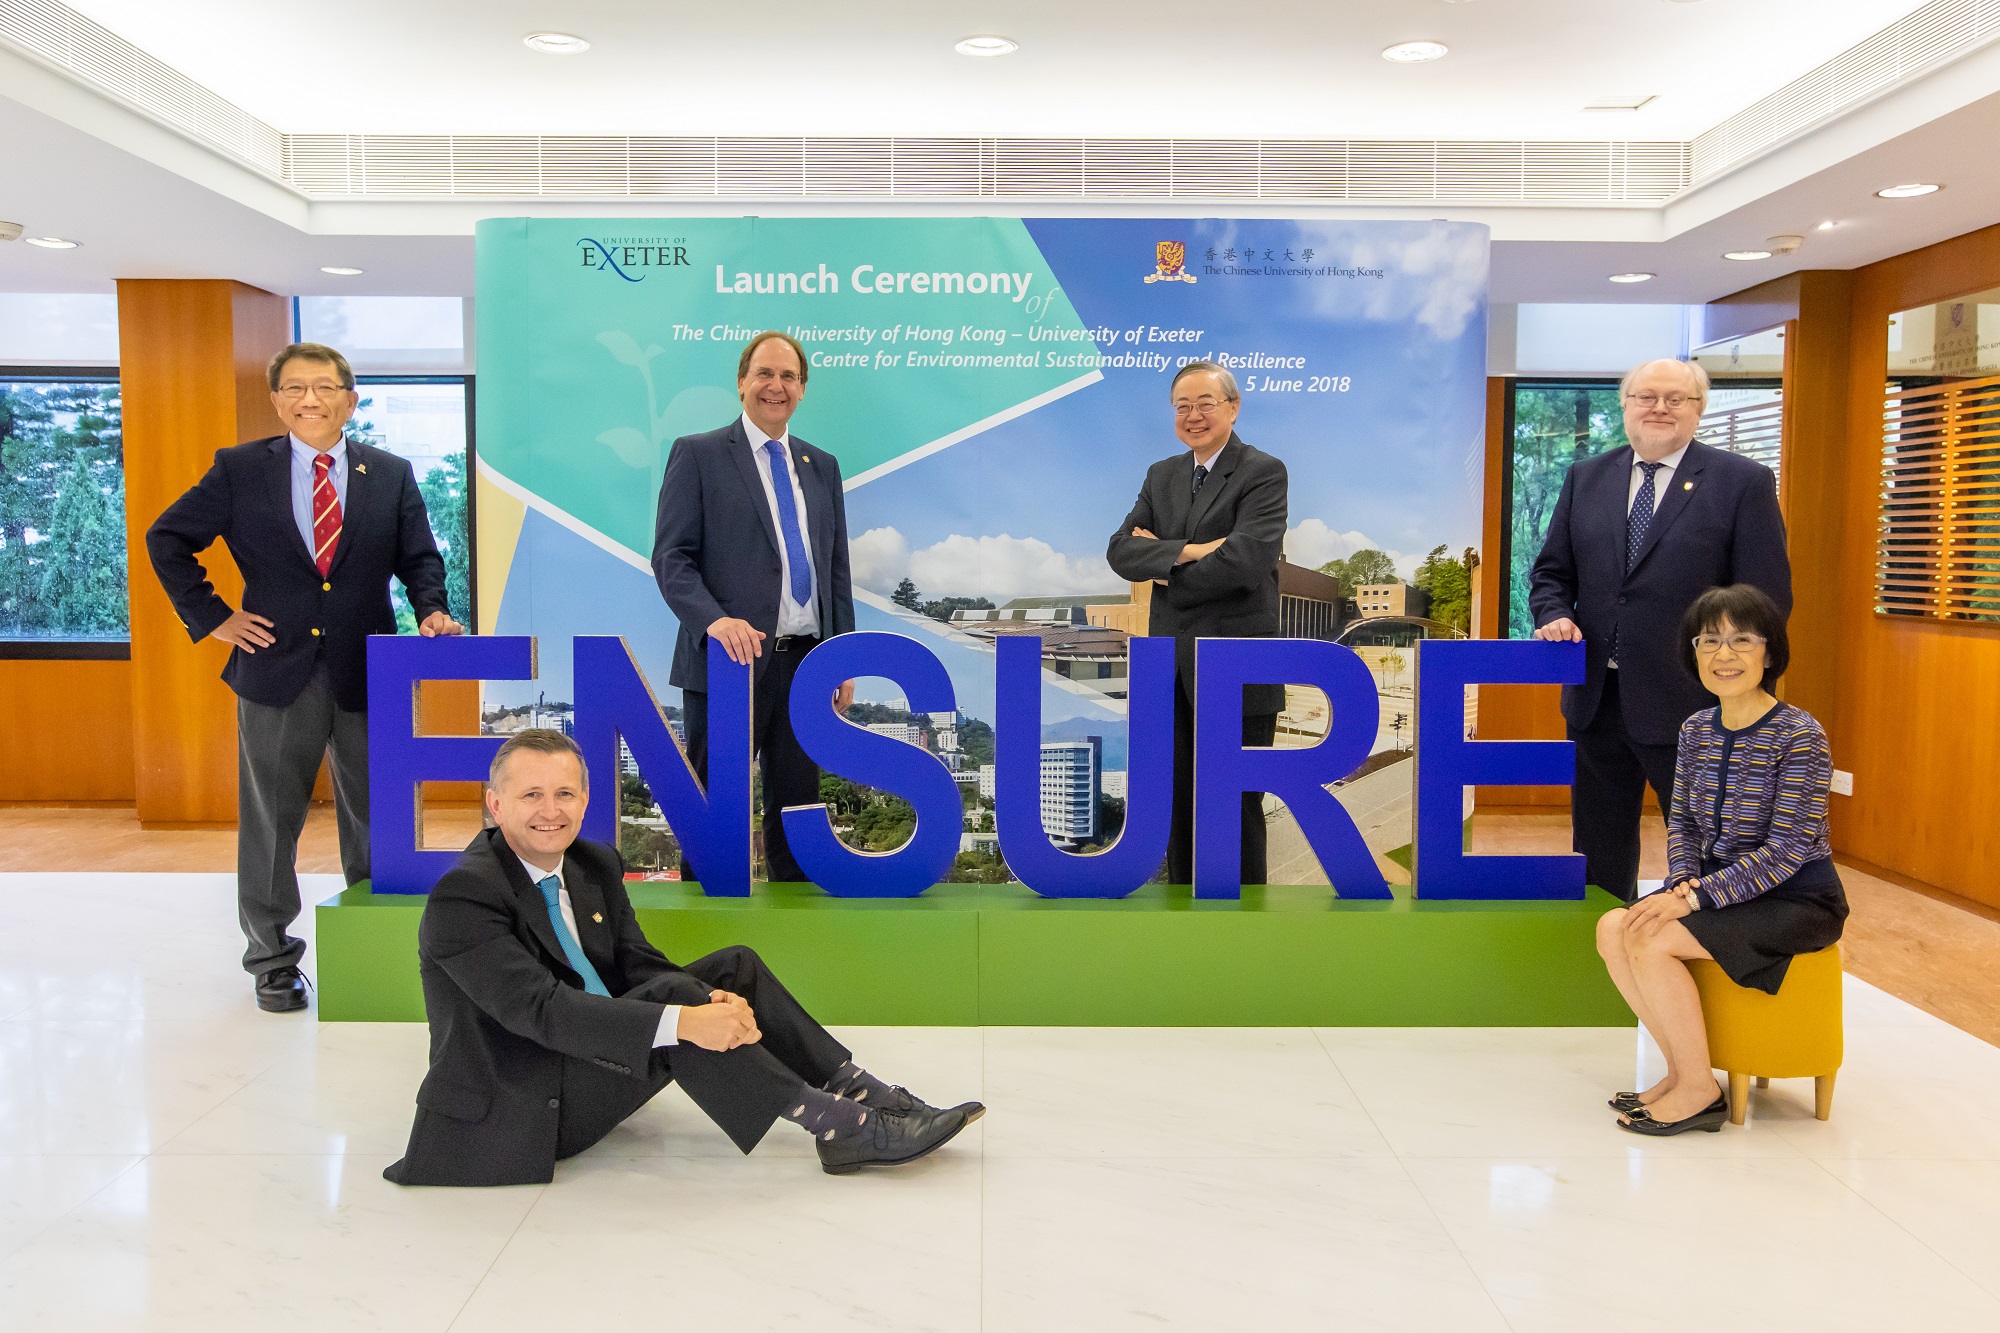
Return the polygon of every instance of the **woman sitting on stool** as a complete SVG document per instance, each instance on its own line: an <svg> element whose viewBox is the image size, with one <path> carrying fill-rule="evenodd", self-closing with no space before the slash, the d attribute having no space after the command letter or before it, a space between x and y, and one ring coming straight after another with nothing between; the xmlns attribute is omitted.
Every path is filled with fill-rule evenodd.
<svg viewBox="0 0 2000 1333"><path fill-rule="evenodd" d="M1839 939L1849 909L1831 857L1826 806L1832 768L1827 740L1817 720L1769 692L1789 662L1785 622L1765 593L1747 584L1709 590L1693 603L1683 623L1683 663L1720 702L1690 717L1681 728L1668 838L1669 874L1664 889L1604 915L1597 929L1597 945L1615 984L1666 1055L1667 1076L1643 1093L1621 1093L1611 1101L1625 1130L1654 1136L1720 1128L1728 1117L1727 1101L1713 1072L1697 989L1684 959L1713 959L1736 984L1776 994L1794 955L1824 949Z"/></svg>

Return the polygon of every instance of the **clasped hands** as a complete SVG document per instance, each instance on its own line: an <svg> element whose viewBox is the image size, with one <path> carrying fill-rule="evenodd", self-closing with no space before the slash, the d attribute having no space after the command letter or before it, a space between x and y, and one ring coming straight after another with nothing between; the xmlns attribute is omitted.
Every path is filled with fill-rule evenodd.
<svg viewBox="0 0 2000 1333"><path fill-rule="evenodd" d="M1649 894L1627 911L1624 925L1627 932L1649 937L1656 934L1668 923L1690 915L1693 909L1676 886ZM1700 881L1689 881L1685 887L1697 888Z"/></svg>
<svg viewBox="0 0 2000 1333"><path fill-rule="evenodd" d="M720 990L710 990L708 1004L682 1007L677 1030L677 1040L715 1051L726 1051L742 1045L757 1043L762 1038L752 1008L742 997Z"/></svg>
<svg viewBox="0 0 2000 1333"><path fill-rule="evenodd" d="M1198 560L1212 553L1221 547L1226 539L1217 539L1211 541L1186 543L1176 558L1176 566ZM1135 527L1130 535L1151 540L1161 540L1156 534L1142 527ZM1164 586L1168 583L1168 579L1156 579L1153 581Z"/></svg>
<svg viewBox="0 0 2000 1333"><path fill-rule="evenodd" d="M274 634L275 623L266 617L240 609L235 611L220 625L211 631L211 637L252 655L260 648L272 646L276 641ZM425 637L465 634L465 627L443 611L434 611L419 624L418 633Z"/></svg>

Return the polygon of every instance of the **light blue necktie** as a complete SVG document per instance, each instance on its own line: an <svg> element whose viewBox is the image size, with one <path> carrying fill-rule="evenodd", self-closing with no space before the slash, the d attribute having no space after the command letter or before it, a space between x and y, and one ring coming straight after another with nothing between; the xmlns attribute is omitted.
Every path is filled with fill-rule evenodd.
<svg viewBox="0 0 2000 1333"><path fill-rule="evenodd" d="M773 492L776 500L789 568L792 599L800 607L811 606L811 573L788 469L781 444L776 440L767 440L764 447L769 457Z"/></svg>
<svg viewBox="0 0 2000 1333"><path fill-rule="evenodd" d="M584 953L564 918L560 908L559 896L562 886L559 876L551 875L539 881L538 886L546 903L552 926L567 962L583 979L585 990L595 995L609 996L609 991Z"/></svg>

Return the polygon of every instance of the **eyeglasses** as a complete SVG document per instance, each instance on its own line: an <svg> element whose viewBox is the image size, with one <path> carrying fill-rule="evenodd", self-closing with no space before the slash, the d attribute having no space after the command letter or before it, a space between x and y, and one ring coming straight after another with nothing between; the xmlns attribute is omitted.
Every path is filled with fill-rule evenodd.
<svg viewBox="0 0 2000 1333"><path fill-rule="evenodd" d="M1196 415L1206 416L1218 410L1225 405L1227 400L1219 400L1212 397L1205 397L1191 401L1178 400L1173 403L1175 417L1180 418Z"/></svg>
<svg viewBox="0 0 2000 1333"><path fill-rule="evenodd" d="M1689 401L1700 402L1702 396L1673 393L1663 395L1650 392L1627 394L1627 401L1635 404L1646 410L1650 410L1656 406L1663 405L1670 410L1678 410Z"/></svg>
<svg viewBox="0 0 2000 1333"><path fill-rule="evenodd" d="M1725 643L1733 654L1740 656L1767 643L1765 636L1740 632L1726 636L1708 635L1695 636L1691 641L1697 653L1703 656L1714 655Z"/></svg>
<svg viewBox="0 0 2000 1333"><path fill-rule="evenodd" d="M327 398L349 391L345 386L329 383L305 384L289 383L280 386L277 391L284 398L295 401L300 400L310 395Z"/></svg>

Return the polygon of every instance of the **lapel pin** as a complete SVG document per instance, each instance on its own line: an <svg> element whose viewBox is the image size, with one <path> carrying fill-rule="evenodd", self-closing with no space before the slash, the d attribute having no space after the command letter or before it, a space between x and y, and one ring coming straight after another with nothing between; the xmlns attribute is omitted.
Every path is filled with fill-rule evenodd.
<svg viewBox="0 0 2000 1333"><path fill-rule="evenodd" d="M593 922L601 924L603 920L602 913L593 913L592 918Z"/></svg>
<svg viewBox="0 0 2000 1333"><path fill-rule="evenodd" d="M355 469L359 473L365 475L367 470L365 464L357 463Z"/></svg>
<svg viewBox="0 0 2000 1333"><path fill-rule="evenodd" d="M1684 491L1691 491L1694 487L1694 482L1691 480L1683 482L1683 487Z"/></svg>

